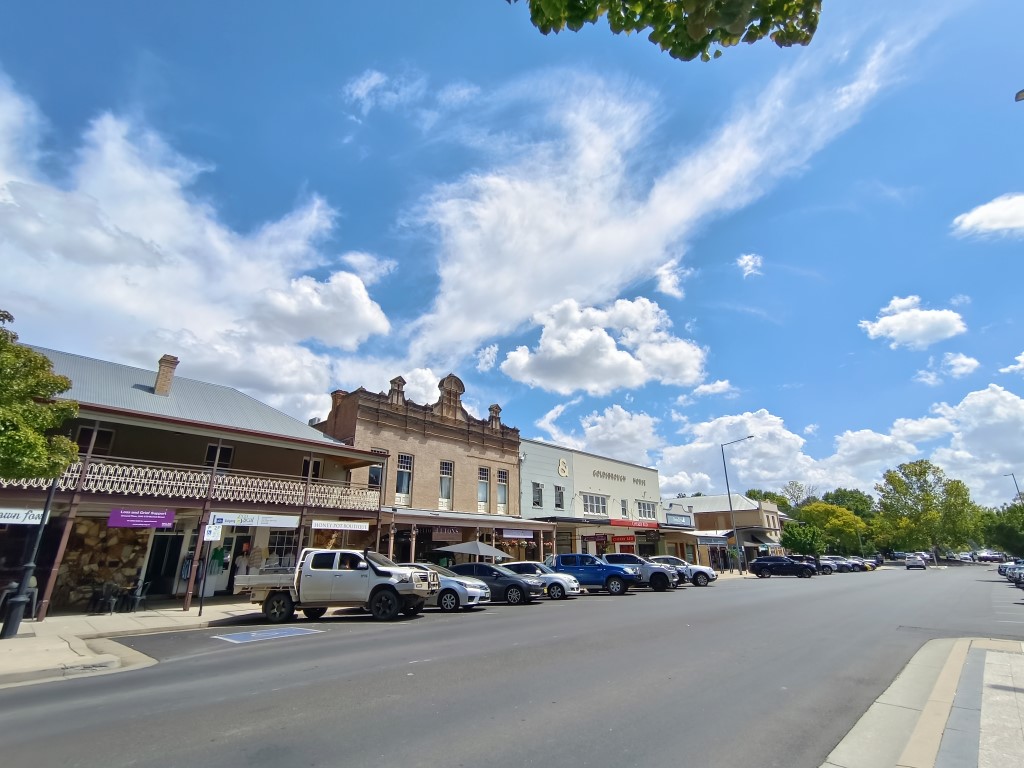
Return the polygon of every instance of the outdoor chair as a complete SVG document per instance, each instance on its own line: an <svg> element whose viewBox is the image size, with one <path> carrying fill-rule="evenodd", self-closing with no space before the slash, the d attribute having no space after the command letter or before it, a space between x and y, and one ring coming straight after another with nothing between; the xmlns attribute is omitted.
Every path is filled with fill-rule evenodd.
<svg viewBox="0 0 1024 768"><path fill-rule="evenodd" d="M90 613L113 613L116 606L121 595L121 589L114 582L105 582L100 589L95 589L88 608Z"/></svg>
<svg viewBox="0 0 1024 768"><path fill-rule="evenodd" d="M147 581L147 582L140 584L136 590L124 596L124 610L128 612L133 612L137 611L141 603L146 608L148 608L147 601L147 595L152 583Z"/></svg>

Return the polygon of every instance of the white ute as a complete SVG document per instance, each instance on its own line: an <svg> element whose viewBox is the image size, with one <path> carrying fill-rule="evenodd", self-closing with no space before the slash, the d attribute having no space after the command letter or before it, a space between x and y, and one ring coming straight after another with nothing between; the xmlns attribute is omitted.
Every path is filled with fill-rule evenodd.
<svg viewBox="0 0 1024 768"><path fill-rule="evenodd" d="M399 566L383 555L370 551L320 549L306 548L301 551L294 573L266 573L235 576L233 589L236 594L248 593L252 603L260 604L268 623L280 623L292 620L296 608L312 621L321 618L330 607L364 607L377 620L392 620L401 612L410 617L422 611L425 600L439 592L438 574Z"/></svg>

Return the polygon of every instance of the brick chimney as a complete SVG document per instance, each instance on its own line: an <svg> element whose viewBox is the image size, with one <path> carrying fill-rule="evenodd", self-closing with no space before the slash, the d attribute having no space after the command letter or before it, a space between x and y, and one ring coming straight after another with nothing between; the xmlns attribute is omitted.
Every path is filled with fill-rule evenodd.
<svg viewBox="0 0 1024 768"><path fill-rule="evenodd" d="M171 355L165 354L159 359L156 381L154 387L154 393L161 396L168 396L170 392L174 376L174 372L180 360L176 357Z"/></svg>

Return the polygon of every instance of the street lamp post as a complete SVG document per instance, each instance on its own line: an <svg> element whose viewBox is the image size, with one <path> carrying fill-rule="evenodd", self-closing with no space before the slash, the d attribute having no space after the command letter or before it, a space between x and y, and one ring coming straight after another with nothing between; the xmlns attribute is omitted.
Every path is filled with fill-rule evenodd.
<svg viewBox="0 0 1024 768"><path fill-rule="evenodd" d="M1012 478L1014 483L1017 494L1016 497L1016 502L1020 503L1024 502L1024 499L1021 498L1020 490L1015 477L1014 473L1010 472L1012 473L1005 474L1004 477L1008 476Z"/></svg>
<svg viewBox="0 0 1024 768"><path fill-rule="evenodd" d="M720 444L722 455L723 467L727 489L727 496L731 523L736 544L739 570L741 576L744 572L745 562L744 553L736 523L734 510L731 498L731 491L729 483L727 467L724 448L729 445L751 439L755 436L749 434L748 436L722 444Z"/></svg>

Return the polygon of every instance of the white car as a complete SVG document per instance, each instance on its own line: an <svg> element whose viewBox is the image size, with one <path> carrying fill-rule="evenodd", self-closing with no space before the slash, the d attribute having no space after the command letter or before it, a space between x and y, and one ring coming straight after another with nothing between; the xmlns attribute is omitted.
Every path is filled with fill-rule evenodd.
<svg viewBox="0 0 1024 768"><path fill-rule="evenodd" d="M693 564L681 558L668 555L659 555L648 558L652 561L675 568L680 577L680 581L689 581L695 586L706 586L718 578L717 572L709 567Z"/></svg>
<svg viewBox="0 0 1024 768"><path fill-rule="evenodd" d="M550 599L565 599L571 596L579 596L581 592L581 587L578 580L570 574L559 573L543 563L531 561L518 561L509 563L502 563L503 566L516 573L527 576L533 576L541 580L544 584L545 592Z"/></svg>
<svg viewBox="0 0 1024 768"><path fill-rule="evenodd" d="M919 568L923 570L927 570L927 563L920 555L916 554L908 554L905 561L905 565L906 569Z"/></svg>
<svg viewBox="0 0 1024 768"><path fill-rule="evenodd" d="M438 574L440 586L437 594L427 599L424 605L438 608L443 612L451 612L462 608L467 611L490 602L490 588L486 583L479 579L454 573L446 568L435 564L418 562L403 564L404 566L424 571L432 571Z"/></svg>

